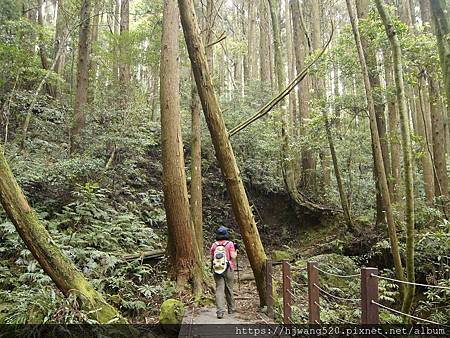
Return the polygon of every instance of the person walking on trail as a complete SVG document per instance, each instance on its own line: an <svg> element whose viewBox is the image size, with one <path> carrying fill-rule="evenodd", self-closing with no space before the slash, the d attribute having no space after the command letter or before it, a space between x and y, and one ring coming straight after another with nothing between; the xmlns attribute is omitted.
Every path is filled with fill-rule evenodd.
<svg viewBox="0 0 450 338"><path fill-rule="evenodd" d="M235 266L234 260L237 258L237 251L233 242L229 238L228 229L221 225L216 231L216 240L212 245L210 250L212 266L216 288L215 294L216 298L217 316L219 319L223 318L225 311L225 305L227 305L228 313L231 314L235 311L235 303L233 293L233 286Z"/></svg>

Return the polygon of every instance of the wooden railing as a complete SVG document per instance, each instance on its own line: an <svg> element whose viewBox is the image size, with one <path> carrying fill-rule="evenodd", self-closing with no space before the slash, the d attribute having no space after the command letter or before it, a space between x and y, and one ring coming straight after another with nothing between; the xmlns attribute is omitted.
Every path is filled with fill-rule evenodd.
<svg viewBox="0 0 450 338"><path fill-rule="evenodd" d="M379 293L378 280L383 279L397 283L412 284L423 287L450 290L450 287L445 286L415 283L411 283L378 275L378 268L368 267L361 268L359 274L347 275L340 275L325 271L320 269L317 262L308 262L306 267L302 269L307 271L307 285L302 285L308 289L308 323L313 324L320 324L320 296L325 295L329 299L354 304L358 304L361 310L360 324L380 324L379 315L380 308L394 314L420 322L438 325L442 324L402 312L385 305L379 300ZM346 298L335 295L320 286L319 273L324 274L338 278L351 279L359 278L360 282L360 298ZM282 261L282 274L283 320L283 324L293 324L292 317L292 308L295 300L293 288L293 284L302 287L292 279L291 266L288 260ZM273 272L273 262L269 259L266 263L266 282L267 290L266 294L267 314L270 318L274 319ZM347 322L347 324L357 324Z"/></svg>

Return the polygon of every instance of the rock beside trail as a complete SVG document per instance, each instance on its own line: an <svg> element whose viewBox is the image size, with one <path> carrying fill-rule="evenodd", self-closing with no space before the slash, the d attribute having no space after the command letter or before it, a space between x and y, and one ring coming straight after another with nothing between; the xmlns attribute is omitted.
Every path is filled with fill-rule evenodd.
<svg viewBox="0 0 450 338"><path fill-rule="evenodd" d="M169 324L181 324L185 313L185 308L184 304L180 301L175 299L168 299L162 303L160 309L160 313L159 322L164 325Z"/></svg>

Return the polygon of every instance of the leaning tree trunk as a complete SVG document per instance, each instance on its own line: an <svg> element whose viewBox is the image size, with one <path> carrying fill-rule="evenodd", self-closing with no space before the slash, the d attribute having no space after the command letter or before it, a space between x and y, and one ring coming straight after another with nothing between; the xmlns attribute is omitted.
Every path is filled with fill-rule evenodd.
<svg viewBox="0 0 450 338"><path fill-rule="evenodd" d="M267 258L264 250L239 171L216 95L214 91L211 77L206 60L205 51L201 38L194 7L192 0L178 0L184 34L199 95L218 161L229 193L234 214L241 231L247 254L255 277L261 305L265 305L265 286L264 265Z"/></svg>
<svg viewBox="0 0 450 338"><path fill-rule="evenodd" d="M178 61L179 57L178 42L178 11L176 0L166 0L164 5L163 28L161 42L160 85L161 129L163 178L164 203L168 228L168 251L170 259L171 274L176 278L177 287L180 291L185 288L189 280L193 278L194 286L199 286L195 283L202 276L198 268L199 258L191 219L186 181L184 156L181 129L180 101L179 90L179 66Z"/></svg>
<svg viewBox="0 0 450 338"><path fill-rule="evenodd" d="M116 309L107 303L101 294L97 292L76 267L73 262L66 257L55 243L46 229L39 220L36 214L29 205L22 191L18 185L8 164L4 155L3 147L0 144L0 202L20 236L37 261L54 282L61 292L67 297L72 294L75 294L79 301L83 310L85 310L89 317L102 323L116 322L117 323L126 323L126 321L119 313Z"/></svg>
<svg viewBox="0 0 450 338"><path fill-rule="evenodd" d="M394 75L396 87L397 104L399 108L403 155L405 182L406 221L406 266L408 283L415 283L414 256L414 224L415 220L414 209L414 194L413 167L412 150L409 121L403 76L402 53L397 33L389 15L380 0L375 0L378 11L385 27L386 33L389 39L392 50L394 69ZM404 296L402 311L406 313L410 313L415 291L415 284L408 284Z"/></svg>
<svg viewBox="0 0 450 338"><path fill-rule="evenodd" d="M381 144L377 126L377 124L374 100L372 94L372 89L370 83L368 70L359 33L357 18L355 16L350 0L346 0L346 2L358 53L359 62L361 66L365 89L369 113L371 135L375 156L375 163L378 173L384 209L386 213L387 224L395 270L396 277L400 280L404 280L404 274L399 249L399 244L396 231L396 227L394 219L387 180L387 176L385 170L381 148ZM404 293L404 288L401 284L400 289L403 295Z"/></svg>

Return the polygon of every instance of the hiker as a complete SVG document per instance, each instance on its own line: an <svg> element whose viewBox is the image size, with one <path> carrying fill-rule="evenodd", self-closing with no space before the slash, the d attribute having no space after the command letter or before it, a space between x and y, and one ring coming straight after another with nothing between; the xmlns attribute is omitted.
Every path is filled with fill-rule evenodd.
<svg viewBox="0 0 450 338"><path fill-rule="evenodd" d="M225 300L227 305L229 314L232 314L235 310L235 303L233 293L233 285L235 266L234 260L237 258L237 250L235 249L235 245L229 238L227 227L221 226L216 231L216 242L213 243L210 250L211 256L212 268L216 285L216 296L217 318L223 318L225 310Z"/></svg>

